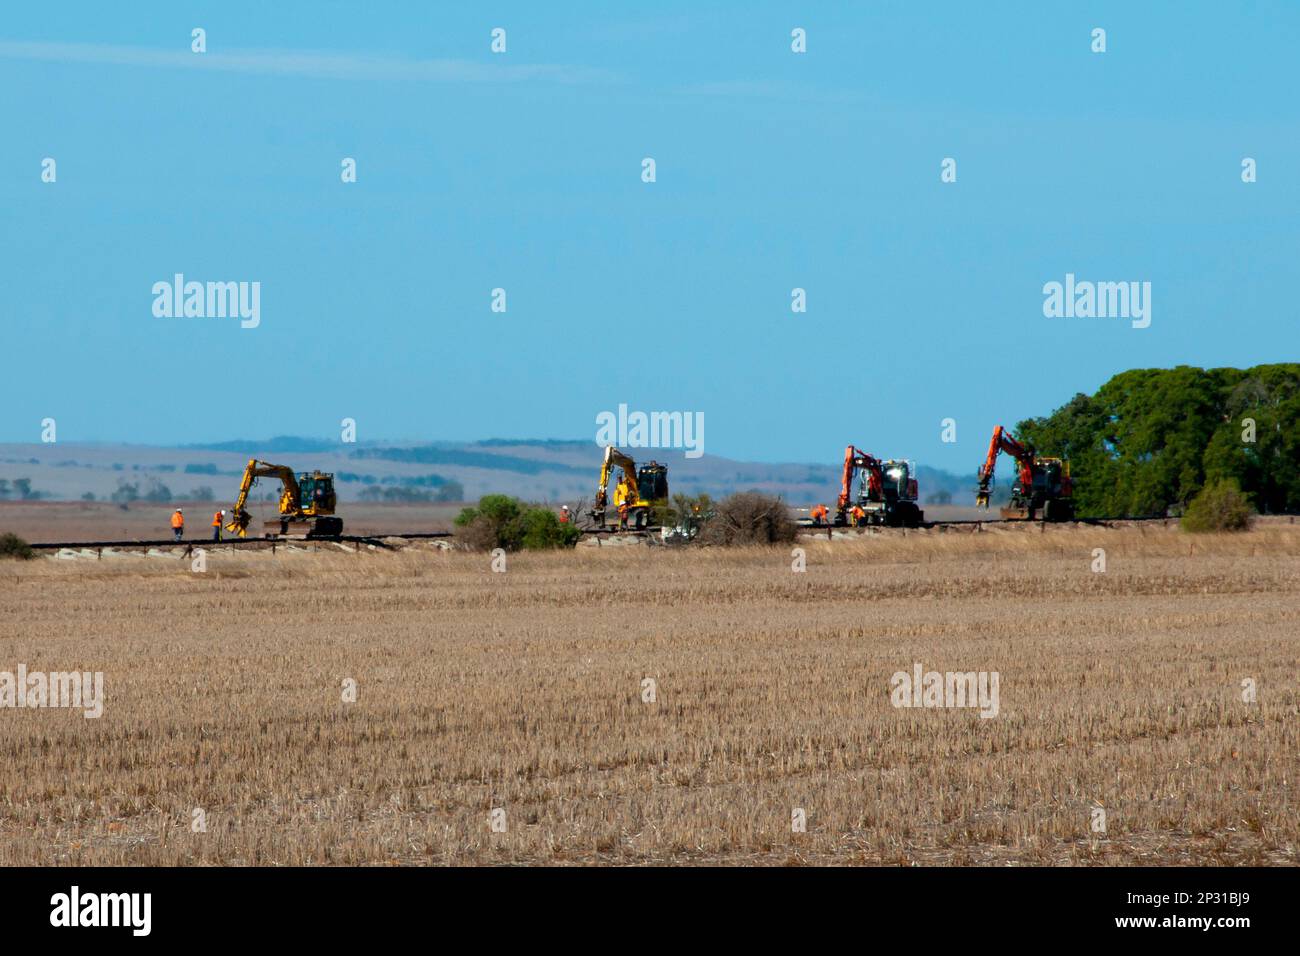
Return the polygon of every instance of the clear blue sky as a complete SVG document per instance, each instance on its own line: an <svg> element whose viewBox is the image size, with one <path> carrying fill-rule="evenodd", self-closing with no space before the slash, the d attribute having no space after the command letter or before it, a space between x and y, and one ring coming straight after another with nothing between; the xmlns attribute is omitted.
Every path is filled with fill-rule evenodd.
<svg viewBox="0 0 1300 956"><path fill-rule="evenodd" d="M6 10L0 30L0 268L5 296L0 441L38 441L42 417L56 417L61 441L189 442L282 434L334 436L349 416L363 439L594 438L596 413L617 408L703 411L707 453L764 460L834 461L846 442L964 472L974 468L994 424L1046 412L1124 368L1295 361L1300 239L1300 7L1292 3L845 3L697 4L26 3ZM1043 318L1041 285L1065 276L1152 282L1152 327L1136 331L1124 320ZM155 319L151 286L179 271L191 279L261 281L261 327L244 331L231 319ZM958 419L958 445L940 444L940 419ZM791 314L790 289L807 288L808 313ZM340 183L342 157L356 157L359 182ZM194 26L207 29L208 54L189 52ZM490 53L490 30L507 29L507 54ZM807 29L808 53L790 52L791 28ZM507 289L508 313L489 311L492 288ZM958 182L939 182L944 157L958 160ZM1258 160L1258 183L1240 182L1245 156ZM1090 31L1107 29L1107 53L1092 54ZM644 156L656 158L658 182L640 182ZM40 182L45 156L57 159L57 183Z"/></svg>

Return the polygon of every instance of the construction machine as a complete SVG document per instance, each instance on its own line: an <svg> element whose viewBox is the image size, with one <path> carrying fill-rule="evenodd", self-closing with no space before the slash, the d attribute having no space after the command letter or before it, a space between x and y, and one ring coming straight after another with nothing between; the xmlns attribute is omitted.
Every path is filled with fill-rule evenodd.
<svg viewBox="0 0 1300 956"><path fill-rule="evenodd" d="M695 539L701 528L710 520L716 517L716 511L707 495L692 499L679 495L672 508L667 509L666 514L667 522L660 529L661 540L669 544L683 544Z"/></svg>
<svg viewBox="0 0 1300 956"><path fill-rule="evenodd" d="M613 469L618 468L621 474L614 491L614 505L619 514L621 528L631 521L633 527L640 529L649 526L651 506L668 498L667 467L654 461L638 468L632 457L612 446L606 446L593 508L588 514L603 528L608 502L608 486Z"/></svg>
<svg viewBox="0 0 1300 956"><path fill-rule="evenodd" d="M318 471L296 475L290 467L250 459L244 473L238 496L231 513L233 518L225 526L227 530L245 538L252 517L245 509L249 493L260 477L271 477L280 479L282 489L278 504L279 518L265 522L264 531L266 537L294 534L309 536L335 536L342 533L343 521L334 515L337 502L332 475Z"/></svg>
<svg viewBox="0 0 1300 956"><path fill-rule="evenodd" d="M1002 451L1015 459L1018 469L1009 504L1000 511L1005 520L1021 520L1068 521L1073 519L1074 511L1069 462L1060 458L1038 456L1033 448L1019 441L1001 425L994 429L985 462L978 472L979 483L976 496L976 506L985 509L989 507L997 457Z"/></svg>
<svg viewBox="0 0 1300 956"><path fill-rule="evenodd" d="M849 445L845 451L841 488L834 520L836 526L863 524L887 525L893 527L918 527L925 517L916 503L919 497L914 463L905 459L880 460ZM858 482L858 493L854 496L855 477Z"/></svg>

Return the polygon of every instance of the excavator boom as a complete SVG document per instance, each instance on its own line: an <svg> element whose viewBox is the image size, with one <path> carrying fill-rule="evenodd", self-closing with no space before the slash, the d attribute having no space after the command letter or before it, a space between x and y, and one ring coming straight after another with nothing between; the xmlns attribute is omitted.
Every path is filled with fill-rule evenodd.
<svg viewBox="0 0 1300 956"><path fill-rule="evenodd" d="M848 445L845 450L844 464L842 474L841 488L837 504L837 511L843 513L850 507L854 475L860 469L865 470L868 478L869 495L877 497L883 485L882 463L874 457L859 450L854 445Z"/></svg>
<svg viewBox="0 0 1300 956"><path fill-rule="evenodd" d="M979 487L977 491L977 507L988 508L997 457L1003 451L1016 460L1020 471L1020 481L1027 486L1031 485L1034 463L1034 452L1014 438L1004 427L999 425L994 429L985 462L978 471Z"/></svg>

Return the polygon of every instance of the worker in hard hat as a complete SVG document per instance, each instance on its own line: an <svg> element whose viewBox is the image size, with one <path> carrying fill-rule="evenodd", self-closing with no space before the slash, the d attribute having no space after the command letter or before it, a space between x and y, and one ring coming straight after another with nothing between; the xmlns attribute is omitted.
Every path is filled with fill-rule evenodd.
<svg viewBox="0 0 1300 956"><path fill-rule="evenodd" d="M865 522L866 512L859 506L855 505L852 510L852 522L854 526L862 526Z"/></svg>
<svg viewBox="0 0 1300 956"><path fill-rule="evenodd" d="M220 541L225 512L224 510L218 510L214 515L212 524L213 530L213 541Z"/></svg>
<svg viewBox="0 0 1300 956"><path fill-rule="evenodd" d="M817 526L820 526L826 523L828 518L828 509L826 505L819 504L812 507L810 514L813 524Z"/></svg>
<svg viewBox="0 0 1300 956"><path fill-rule="evenodd" d="M173 513L170 521L174 536L174 540L178 542L182 540L184 531L184 519L182 509L177 508Z"/></svg>
<svg viewBox="0 0 1300 956"><path fill-rule="evenodd" d="M571 522L570 512L566 504L561 509L559 517L560 523L566 524Z"/></svg>
<svg viewBox="0 0 1300 956"><path fill-rule="evenodd" d="M626 530L630 505L635 499L635 493L626 475L619 480L615 490L614 502L619 514L619 530Z"/></svg>

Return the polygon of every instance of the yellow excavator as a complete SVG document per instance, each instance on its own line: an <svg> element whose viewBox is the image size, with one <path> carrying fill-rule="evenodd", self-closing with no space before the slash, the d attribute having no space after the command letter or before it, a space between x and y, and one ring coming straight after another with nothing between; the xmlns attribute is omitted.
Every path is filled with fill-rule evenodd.
<svg viewBox="0 0 1300 956"><path fill-rule="evenodd" d="M270 537L293 534L303 534L307 536L336 536L342 533L343 521L334 515L337 502L332 475L316 471L297 475L287 466L250 459L243 476L238 496L231 513L232 517L224 528L245 538L252 517L245 509L249 493L260 477L277 477L283 486L279 502L279 519L265 522L265 536Z"/></svg>
<svg viewBox="0 0 1300 956"><path fill-rule="evenodd" d="M594 506L589 513L598 526L604 527L608 500L608 486L613 469L618 468L621 472L614 494L614 505L619 515L619 527L626 527L630 519L633 527L640 529L649 526L649 511L655 503L668 499L667 466L652 461L638 469L632 457L612 446L607 446L601 468Z"/></svg>

